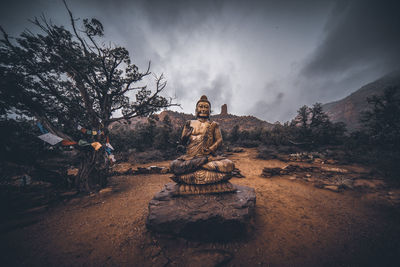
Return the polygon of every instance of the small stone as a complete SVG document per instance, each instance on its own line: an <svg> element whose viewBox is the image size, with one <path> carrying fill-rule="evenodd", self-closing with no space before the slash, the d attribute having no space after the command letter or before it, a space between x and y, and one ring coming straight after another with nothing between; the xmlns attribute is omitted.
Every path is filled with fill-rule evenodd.
<svg viewBox="0 0 400 267"><path fill-rule="evenodd" d="M288 178L290 179L288 180L296 180L296 177L292 176Z"/></svg>
<svg viewBox="0 0 400 267"><path fill-rule="evenodd" d="M339 187L334 185L327 185L322 188L335 192L339 192Z"/></svg>
<svg viewBox="0 0 400 267"><path fill-rule="evenodd" d="M67 170L67 175L72 176L76 176L78 173L78 168L71 168Z"/></svg>
<svg viewBox="0 0 400 267"><path fill-rule="evenodd" d="M324 171L330 172L345 173L346 173L350 172L346 169L334 167L324 167L326 166L320 168Z"/></svg>
<svg viewBox="0 0 400 267"><path fill-rule="evenodd" d="M165 174L169 173L169 168L162 167L160 172L161 174Z"/></svg>
<svg viewBox="0 0 400 267"><path fill-rule="evenodd" d="M319 164L317 163L323 164L323 160L319 158L315 158L314 161L314 163Z"/></svg>
<svg viewBox="0 0 400 267"><path fill-rule="evenodd" d="M332 159L328 159L327 161L326 159L326 163L331 164L336 164L337 162L337 161Z"/></svg>
<svg viewBox="0 0 400 267"><path fill-rule="evenodd" d="M239 147L234 147L236 148L233 148L232 152L236 153L240 153L244 151L244 149Z"/></svg>
<svg viewBox="0 0 400 267"><path fill-rule="evenodd" d="M107 187L107 188L102 189L98 192L101 194L111 193L112 192L112 188L111 187Z"/></svg>

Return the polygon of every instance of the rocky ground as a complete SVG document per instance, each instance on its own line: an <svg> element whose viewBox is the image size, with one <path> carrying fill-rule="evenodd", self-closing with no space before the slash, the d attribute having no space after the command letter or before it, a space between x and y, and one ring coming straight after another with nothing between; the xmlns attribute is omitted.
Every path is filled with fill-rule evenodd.
<svg viewBox="0 0 400 267"><path fill-rule="evenodd" d="M30 197L31 202L19 202L15 199L5 203L7 194L3 196L2 211L4 215L0 223L1 261L3 266L185 266L258 266L321 266L326 265L367 266L400 266L400 227L399 190L392 188L378 177L374 177L366 167L337 165L318 162L306 163L256 159L257 153L253 148L230 156L246 178L232 178L233 183L255 188L257 199L255 217L245 238L228 242L202 242L153 234L146 229L145 222L148 212L147 206L152 197L169 181L169 174L150 173L146 174L115 175L111 179L109 187L97 193L86 196L78 196L71 192L64 192L60 195L64 201L49 205L45 200L51 199L51 192L45 189L47 185L32 184L38 189L19 193ZM126 163L117 165L114 171L122 173L138 167ZM142 167L153 165L166 168L169 162L155 162ZM271 175L269 170L275 168L276 172Z"/></svg>

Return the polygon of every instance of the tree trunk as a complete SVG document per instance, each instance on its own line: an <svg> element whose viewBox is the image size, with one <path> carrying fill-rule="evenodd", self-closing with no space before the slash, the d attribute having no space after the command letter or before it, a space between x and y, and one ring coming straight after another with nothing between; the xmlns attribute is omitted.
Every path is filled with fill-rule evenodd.
<svg viewBox="0 0 400 267"><path fill-rule="evenodd" d="M101 188L107 186L107 180L109 169L109 165L108 161L105 157L104 151L102 148L98 151L91 150L85 151L80 151L80 164L78 174L76 177L75 184L78 190L82 192L90 192Z"/></svg>

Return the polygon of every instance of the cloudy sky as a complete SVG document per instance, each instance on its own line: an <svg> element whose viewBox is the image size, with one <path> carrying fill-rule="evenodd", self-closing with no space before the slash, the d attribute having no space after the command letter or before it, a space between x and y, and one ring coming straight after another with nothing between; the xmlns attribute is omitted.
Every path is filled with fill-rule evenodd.
<svg viewBox="0 0 400 267"><path fill-rule="evenodd" d="M105 30L105 43L111 42L127 47L134 61L140 68L145 69L148 61L152 61L152 73L164 74L168 82L164 95L172 97L183 107L177 111L192 113L196 102L203 93L209 97L215 114L219 113L221 104L227 103L229 113L240 115L253 115L270 122L285 121L293 118L298 108L304 104L311 105L316 102L325 103L343 98L363 85L399 68L400 56L400 2L393 0L379 1L357 0L309 0L297 1L293 0L235 1L231 0L201 1L125 0L101 1L68 0L69 7L77 18L97 18L103 23ZM56 24L68 24L68 16L61 0L12 0L0 2L0 23L6 31L15 36L26 28L34 28L27 20L43 13Z"/></svg>

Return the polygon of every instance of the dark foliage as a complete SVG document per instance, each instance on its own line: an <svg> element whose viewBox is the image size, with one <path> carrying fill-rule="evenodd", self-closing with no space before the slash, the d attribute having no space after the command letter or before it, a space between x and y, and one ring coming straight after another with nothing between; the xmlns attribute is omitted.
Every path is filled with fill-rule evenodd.
<svg viewBox="0 0 400 267"><path fill-rule="evenodd" d="M39 33L25 31L17 38L13 39L1 28L3 36L0 40L0 71L2 75L0 82L0 111L2 116L8 113L17 113L29 118L34 117L44 125L48 131L67 140L79 141L80 136L76 129L78 124L88 129L103 129L106 133L110 123L139 116L148 116L161 109L172 105L170 100L159 95L166 85L162 75L156 79L156 85L153 91L144 86L135 87L134 85L150 73L149 68L144 72L140 72L137 66L132 63L128 52L124 47L103 45L103 26L97 19L84 19L81 25L77 25L76 20L64 2L70 17L72 32L63 26L54 25L44 17L33 19L32 23L39 28ZM76 183L77 188L84 191L90 191L99 184L104 184L107 175L108 165L104 165L104 150L94 151L83 149L81 155L81 164ZM104 144L106 135L97 135L95 139ZM131 101L126 94L134 92L135 100ZM112 116L119 112L122 116ZM96 182L100 179L101 183Z"/></svg>
<svg viewBox="0 0 400 267"><path fill-rule="evenodd" d="M362 147L369 151L365 153L375 160L386 175L396 179L400 173L400 115L400 87L389 87L384 90L383 95L379 96L375 95L367 100L371 107L372 108L364 113L361 120L364 126L365 133L363 137L364 143ZM358 135L362 135L360 132Z"/></svg>
<svg viewBox="0 0 400 267"><path fill-rule="evenodd" d="M36 126L30 121L22 119L18 120L12 119L4 119L0 121L1 134L0 137L0 161L2 162L9 161L20 164L27 164L32 165L38 157L42 156L47 150L45 146L41 140L37 138L38 131Z"/></svg>

